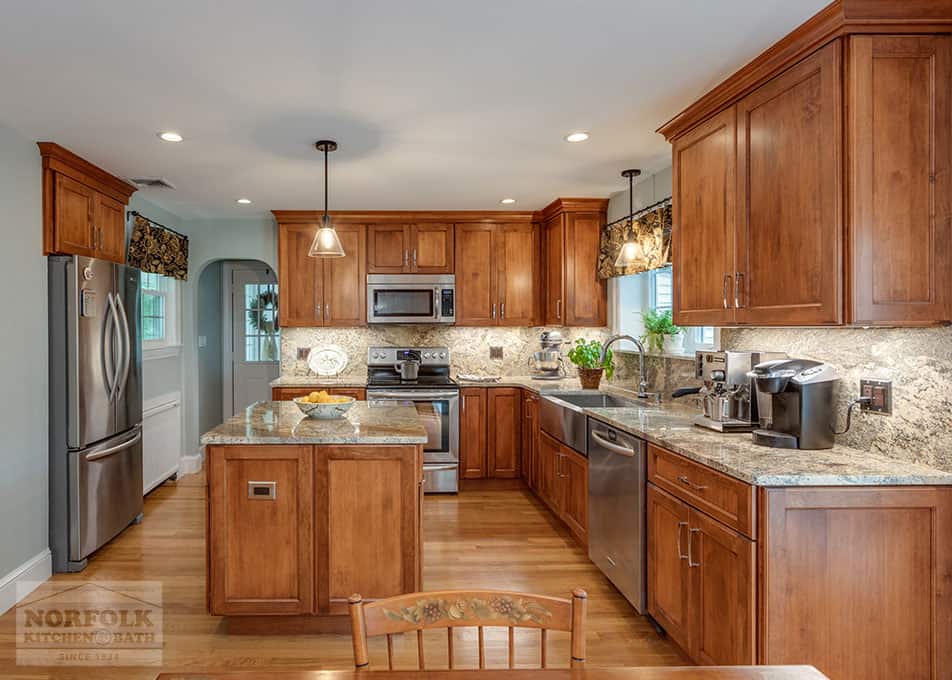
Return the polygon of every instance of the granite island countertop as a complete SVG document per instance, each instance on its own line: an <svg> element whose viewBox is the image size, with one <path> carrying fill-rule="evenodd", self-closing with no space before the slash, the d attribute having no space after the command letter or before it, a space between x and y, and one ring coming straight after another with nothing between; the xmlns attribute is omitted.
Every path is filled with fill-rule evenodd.
<svg viewBox="0 0 952 680"><path fill-rule="evenodd" d="M402 405L371 406L362 401L356 402L343 419L323 420L306 417L292 401L262 401L254 404L203 435L200 441L202 445L255 444L359 444L376 445L425 444L428 436L414 407Z"/></svg>
<svg viewBox="0 0 952 680"><path fill-rule="evenodd" d="M283 374L269 383L269 387L301 387L320 386L353 387L357 388L366 386L367 382L366 372L362 373L347 373L337 376L319 376L315 374L300 375L296 374Z"/></svg>

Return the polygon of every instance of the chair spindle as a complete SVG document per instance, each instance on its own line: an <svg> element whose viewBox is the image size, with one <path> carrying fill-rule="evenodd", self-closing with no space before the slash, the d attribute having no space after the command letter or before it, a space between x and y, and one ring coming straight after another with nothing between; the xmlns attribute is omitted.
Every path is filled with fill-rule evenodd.
<svg viewBox="0 0 952 680"><path fill-rule="evenodd" d="M514 668L515 655L514 640L514 628L510 625L508 628L508 656L509 668L512 669Z"/></svg>
<svg viewBox="0 0 952 680"><path fill-rule="evenodd" d="M546 669L546 653L547 631L545 628L541 628L540 645L540 665L542 669Z"/></svg>
<svg viewBox="0 0 952 680"><path fill-rule="evenodd" d="M418 628L417 633L418 661L418 666L419 670L425 670L425 662L423 642L423 630Z"/></svg>
<svg viewBox="0 0 952 680"><path fill-rule="evenodd" d="M485 669L484 635L483 626L478 626L478 639L479 667L481 669Z"/></svg>
<svg viewBox="0 0 952 680"><path fill-rule="evenodd" d="M393 658L394 660L393 647L393 638L391 634L386 634L387 641L388 663L389 670L394 670L394 665Z"/></svg>
<svg viewBox="0 0 952 680"><path fill-rule="evenodd" d="M453 671L454 665L453 657L454 631L454 627L447 627L447 640L448 662L448 668Z"/></svg>

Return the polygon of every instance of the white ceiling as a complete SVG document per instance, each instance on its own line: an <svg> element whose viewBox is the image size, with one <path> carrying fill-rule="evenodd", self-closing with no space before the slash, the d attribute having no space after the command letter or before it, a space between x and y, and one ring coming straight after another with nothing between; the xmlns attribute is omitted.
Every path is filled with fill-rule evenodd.
<svg viewBox="0 0 952 680"><path fill-rule="evenodd" d="M298 0L80 0L3 0L0 30L0 121L32 139L55 141L122 177L161 176L176 184L176 191L145 190L144 197L186 218L216 218L266 214L271 209L320 209L323 160L311 144L319 137L337 139L341 149L331 155L331 209L499 209L503 196L518 198L514 209L538 209L556 196L606 196L626 186L618 172L627 167L657 168L667 164L669 147L655 129L706 90L827 4L827 0ZM561 138L576 128L592 132L590 142L570 145ZM186 141L175 145L158 141L157 130L180 130ZM241 195L255 200L251 207L234 204Z"/></svg>

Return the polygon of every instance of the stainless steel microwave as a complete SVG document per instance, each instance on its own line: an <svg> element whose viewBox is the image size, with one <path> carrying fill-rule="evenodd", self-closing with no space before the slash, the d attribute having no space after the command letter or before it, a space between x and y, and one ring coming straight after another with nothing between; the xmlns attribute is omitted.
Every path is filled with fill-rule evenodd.
<svg viewBox="0 0 952 680"><path fill-rule="evenodd" d="M421 324L447 324L455 322L455 275L425 275L401 274L399 275L367 275L367 323Z"/></svg>

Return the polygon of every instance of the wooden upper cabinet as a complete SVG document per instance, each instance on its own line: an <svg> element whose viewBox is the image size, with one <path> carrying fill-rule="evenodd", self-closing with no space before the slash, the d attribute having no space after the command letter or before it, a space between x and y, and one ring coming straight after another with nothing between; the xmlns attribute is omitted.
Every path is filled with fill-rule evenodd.
<svg viewBox="0 0 952 680"><path fill-rule="evenodd" d="M499 224L496 231L495 268L497 295L499 302L498 326L530 326L537 323L538 307L539 254L540 250L539 231L530 223Z"/></svg>
<svg viewBox="0 0 952 680"><path fill-rule="evenodd" d="M672 233L674 322L683 325L725 325L733 322L733 306L731 300L733 281L733 247L735 227L736 127L735 109L730 107L673 141L673 229Z"/></svg>
<svg viewBox="0 0 952 680"><path fill-rule="evenodd" d="M388 274L409 272L411 226L402 224L372 224L368 226L367 243L367 272L371 274Z"/></svg>
<svg viewBox="0 0 952 680"><path fill-rule="evenodd" d="M514 478L520 475L520 451L522 444L522 394L519 388L494 387L488 389L488 473L491 478Z"/></svg>
<svg viewBox="0 0 952 680"><path fill-rule="evenodd" d="M565 325L564 308L564 265L565 215L560 213L547 218L542 226L542 232L544 259L544 324L549 325Z"/></svg>
<svg viewBox="0 0 952 680"><path fill-rule="evenodd" d="M120 263L125 261L126 239L125 205L136 189L130 184L112 175L56 144L41 141L38 145L43 161L43 254L69 254L100 258Z"/></svg>
<svg viewBox="0 0 952 680"><path fill-rule="evenodd" d="M366 324L367 307L366 302L366 227L362 225L338 225L336 229L345 253L343 258L323 258L323 326L358 326Z"/></svg>
<svg viewBox="0 0 952 680"><path fill-rule="evenodd" d="M309 327L322 325L323 317L323 271L322 258L308 257L308 251L318 227L318 224L278 224L278 232L279 319L282 327Z"/></svg>
<svg viewBox="0 0 952 680"><path fill-rule="evenodd" d="M481 387L465 387L460 389L460 402L461 406L459 434L460 446L460 476L466 479L487 477L487 388Z"/></svg>
<svg viewBox="0 0 952 680"><path fill-rule="evenodd" d="M737 217L733 279L728 297L738 323L751 324L821 325L842 323L842 157L841 44L836 40L754 91L737 104ZM686 234L678 242L683 245Z"/></svg>
<svg viewBox="0 0 952 680"><path fill-rule="evenodd" d="M480 223L457 225L455 243L456 251L456 325L465 326L484 326L495 325L498 311L496 280L494 269L495 255L495 225Z"/></svg>
<svg viewBox="0 0 952 680"><path fill-rule="evenodd" d="M952 111L950 107L952 80L952 38L948 35L901 36L861 35L849 37L849 152L851 180L850 209L852 323L864 325L917 325L952 319L952 237L952 159Z"/></svg>
<svg viewBox="0 0 952 680"><path fill-rule="evenodd" d="M452 274L454 270L454 224L436 224L424 223L412 225L410 246L411 252L410 259L411 271L415 273L436 274Z"/></svg>

